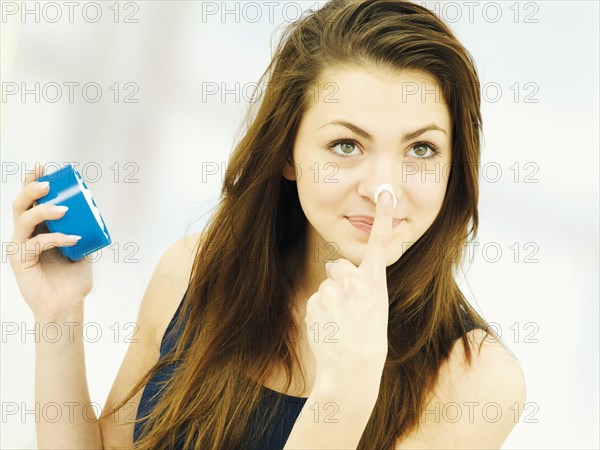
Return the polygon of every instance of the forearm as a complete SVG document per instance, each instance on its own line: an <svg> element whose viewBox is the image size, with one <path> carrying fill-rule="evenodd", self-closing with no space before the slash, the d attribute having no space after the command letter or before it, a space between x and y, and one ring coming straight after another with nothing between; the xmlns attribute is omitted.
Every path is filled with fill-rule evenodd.
<svg viewBox="0 0 600 450"><path fill-rule="evenodd" d="M39 407L40 416L36 424L38 448L69 449L103 449L99 424L90 401L86 375L83 336L83 303L81 307L59 318L35 318L35 325L38 331L44 330L36 343L35 390L36 411Z"/></svg>
<svg viewBox="0 0 600 450"><path fill-rule="evenodd" d="M379 385L357 383L349 388L337 387L324 388L316 385L309 397L285 444L284 450L299 449L356 449L376 403Z"/></svg>

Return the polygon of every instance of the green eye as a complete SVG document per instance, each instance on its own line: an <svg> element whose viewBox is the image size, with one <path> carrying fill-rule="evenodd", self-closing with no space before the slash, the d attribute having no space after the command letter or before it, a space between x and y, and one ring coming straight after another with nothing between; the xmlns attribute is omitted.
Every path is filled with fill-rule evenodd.
<svg viewBox="0 0 600 450"><path fill-rule="evenodd" d="M352 152L356 149L357 145L356 141L349 139L344 139L340 138L327 145L327 149L335 155L343 158L355 156ZM433 143L427 141L423 141L415 144L410 148L409 152L414 152L413 156L419 159L429 159L438 156L439 151ZM334 150L336 146L340 146L341 153Z"/></svg>
<svg viewBox="0 0 600 450"><path fill-rule="evenodd" d="M423 145L419 145L414 147L414 148L418 150L415 151L416 155L421 157L426 155L427 151L427 146Z"/></svg>
<svg viewBox="0 0 600 450"><path fill-rule="evenodd" d="M338 139L327 146L328 150L337 156L344 158L353 156L352 151L356 149L356 142L352 140L346 139ZM341 154L333 149L339 145L342 152ZM350 151L347 153L346 151Z"/></svg>
<svg viewBox="0 0 600 450"><path fill-rule="evenodd" d="M432 158L438 155L439 153L436 146L429 142L419 142L411 147L410 151L413 151L414 155L415 156L420 159L425 159ZM431 153L427 155L429 150Z"/></svg>
<svg viewBox="0 0 600 450"><path fill-rule="evenodd" d="M347 142L342 142L340 145L342 146L340 147L344 153L346 153L344 149L344 145L349 146L345 148L351 147L350 148L350 154L354 149L355 148L351 146L354 145Z"/></svg>

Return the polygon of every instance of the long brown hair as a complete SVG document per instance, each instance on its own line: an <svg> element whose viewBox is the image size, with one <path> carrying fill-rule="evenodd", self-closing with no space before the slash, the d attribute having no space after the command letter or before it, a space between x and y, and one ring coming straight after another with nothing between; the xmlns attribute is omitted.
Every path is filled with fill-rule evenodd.
<svg viewBox="0 0 600 450"><path fill-rule="evenodd" d="M164 448L183 438L186 449L252 448L263 430L255 429L252 436L246 436L269 368L282 364L287 371L289 388L298 359L293 344L297 332L289 300L295 295L289 258L291 248L305 237L306 220L299 202L296 184L281 176L285 165L292 157L293 145L301 118L311 100L312 88L325 68L346 63L392 70L412 69L431 74L438 82L452 118L453 128L452 157L446 193L441 210L432 225L387 271L389 295L388 354L377 403L360 442L359 449L388 449L419 424L427 399L435 385L441 364L447 360L456 338L461 337L468 363L472 361L462 309L475 325L497 338L482 317L469 305L455 281L454 272L460 268L465 244L478 233L478 177L481 127L480 86L473 60L445 23L425 7L403 0L332 0L315 12L305 15L285 29L270 64L259 80L258 87L269 81L255 112L251 104L244 122L247 129L230 158L217 211L206 228L192 268L187 294L182 305L188 314L180 314L174 327L183 331L172 352L158 362L137 384L121 404L125 404L157 371L172 363L176 367L154 410L145 419L145 431L134 447L141 450Z"/></svg>

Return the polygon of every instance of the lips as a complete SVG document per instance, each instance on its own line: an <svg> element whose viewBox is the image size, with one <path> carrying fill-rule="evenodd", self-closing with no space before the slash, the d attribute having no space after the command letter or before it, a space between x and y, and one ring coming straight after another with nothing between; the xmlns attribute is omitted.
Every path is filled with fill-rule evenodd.
<svg viewBox="0 0 600 450"><path fill-rule="evenodd" d="M357 216L348 216L346 217L351 223L359 225L368 226L372 226L374 221L374 217L370 216L359 215ZM401 223L402 219L394 218L393 221L392 226L394 227Z"/></svg>

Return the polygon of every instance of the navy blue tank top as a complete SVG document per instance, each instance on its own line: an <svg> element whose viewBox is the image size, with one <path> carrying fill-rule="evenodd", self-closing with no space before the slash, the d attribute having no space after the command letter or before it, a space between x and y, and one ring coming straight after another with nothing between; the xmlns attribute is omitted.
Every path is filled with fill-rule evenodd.
<svg viewBox="0 0 600 450"><path fill-rule="evenodd" d="M286 394L280 393L263 386L263 396L261 402L257 409L274 407L277 397L282 396L283 400L273 423L268 424L267 431L257 448L266 450L270 449L277 450L283 449L292 429L308 398L291 396ZM137 415L138 419L150 413L160 398L160 383L171 378L174 368L172 364L155 374L145 387L138 408ZM168 326L163 337L160 348L160 358L164 357L174 346L179 335L178 330L174 330L175 320L182 310L183 300L182 300ZM135 423L134 430L134 442L138 441L144 421ZM255 411L255 417L262 416L259 411ZM182 442L178 443L177 449L183 448Z"/></svg>
<svg viewBox="0 0 600 450"><path fill-rule="evenodd" d="M263 386L263 398L255 413L260 416L260 408L271 408L275 405L275 401L278 396L283 396L280 408L273 423L268 424L267 431L257 448L263 450L282 450L303 408L307 398L291 396L286 394L280 393ZM138 408L137 415L138 419L150 413L160 398L160 384L171 378L174 367L170 365L154 375L145 387ZM176 318L180 313L184 302L182 300L168 326L163 337L160 348L160 358L164 357L174 346L179 336L178 330L173 330ZM134 423L134 443L139 439L143 422ZM475 327L465 312L461 309L467 322L467 332ZM183 449L183 437L175 448ZM187 291L182 298L185 299Z"/></svg>

